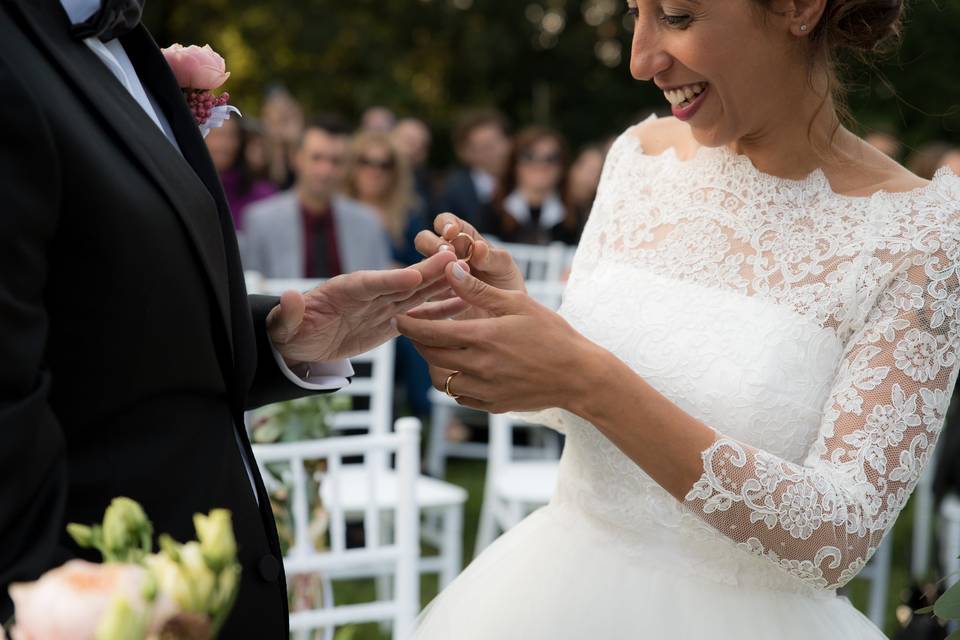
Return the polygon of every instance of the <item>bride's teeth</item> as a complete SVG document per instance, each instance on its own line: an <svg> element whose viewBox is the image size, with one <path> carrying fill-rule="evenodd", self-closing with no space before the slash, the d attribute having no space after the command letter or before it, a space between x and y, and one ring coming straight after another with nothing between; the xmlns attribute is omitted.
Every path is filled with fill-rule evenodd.
<svg viewBox="0 0 960 640"><path fill-rule="evenodd" d="M684 103L690 101L706 89L706 83L697 83L677 89L664 91L665 98L673 105L679 105Z"/></svg>

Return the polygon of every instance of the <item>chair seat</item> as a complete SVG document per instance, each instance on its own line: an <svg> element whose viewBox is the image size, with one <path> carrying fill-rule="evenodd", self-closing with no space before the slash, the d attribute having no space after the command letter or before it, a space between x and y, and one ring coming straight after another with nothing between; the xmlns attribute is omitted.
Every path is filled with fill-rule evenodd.
<svg viewBox="0 0 960 640"><path fill-rule="evenodd" d="M552 497L557 483L559 464L556 460L534 460L528 461L510 462L503 467L497 475L495 482L496 493L504 499L528 504L547 504Z"/></svg>
<svg viewBox="0 0 960 640"><path fill-rule="evenodd" d="M364 511L370 502L368 474L364 471L361 465L345 465L338 474L340 495L339 503L347 512ZM422 508L454 506L465 503L468 493L461 487L426 476L420 476L417 481L416 490L417 504ZM397 499L397 478L395 470L387 470L380 476L376 489L376 502L384 508L396 507ZM333 502L333 483L324 480L321 484L321 498L327 505Z"/></svg>

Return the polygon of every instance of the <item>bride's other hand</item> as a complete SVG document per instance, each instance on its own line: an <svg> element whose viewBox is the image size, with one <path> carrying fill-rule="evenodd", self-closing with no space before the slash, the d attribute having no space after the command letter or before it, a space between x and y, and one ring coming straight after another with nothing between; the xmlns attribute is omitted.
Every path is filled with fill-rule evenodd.
<svg viewBox="0 0 960 640"><path fill-rule="evenodd" d="M471 225L451 213L442 213L435 218L433 231L427 230L421 231L415 239L415 246L422 255L429 257L440 251L442 247L452 248L460 259L467 256L470 241L457 235L463 233L473 238L473 252L468 263L471 271L478 279L499 289L525 291L524 278L515 262L507 251L494 247Z"/></svg>
<svg viewBox="0 0 960 640"><path fill-rule="evenodd" d="M471 275L457 262L446 266L447 281L455 294L473 307L483 310L489 317L456 322L424 319L409 314L397 317L397 327L401 334L409 337L429 364L433 386L442 391L451 391L461 405L496 413L537 410L550 407L560 407L574 411L587 392L586 381L598 379L590 370L596 366L600 372L610 354L581 335L559 315L538 303L521 291L501 290ZM457 372L451 380L447 390L447 379Z"/></svg>

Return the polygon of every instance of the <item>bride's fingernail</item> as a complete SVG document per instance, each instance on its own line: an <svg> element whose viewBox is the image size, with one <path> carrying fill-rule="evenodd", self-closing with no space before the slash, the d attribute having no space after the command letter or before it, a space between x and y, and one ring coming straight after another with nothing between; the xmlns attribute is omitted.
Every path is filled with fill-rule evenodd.
<svg viewBox="0 0 960 640"><path fill-rule="evenodd" d="M392 329L396 330L397 328L397 322L396 318L391 318L389 322L390 325Z"/></svg>
<svg viewBox="0 0 960 640"><path fill-rule="evenodd" d="M466 271L461 267L459 263L455 263L452 268L452 272L454 276L457 280L463 280L466 276Z"/></svg>
<svg viewBox="0 0 960 640"><path fill-rule="evenodd" d="M447 223L443 228L441 236L442 235L446 235L447 231L454 226L453 225L452 223Z"/></svg>
<svg viewBox="0 0 960 640"><path fill-rule="evenodd" d="M451 249L449 245L444 244L439 247L439 251L450 251Z"/></svg>

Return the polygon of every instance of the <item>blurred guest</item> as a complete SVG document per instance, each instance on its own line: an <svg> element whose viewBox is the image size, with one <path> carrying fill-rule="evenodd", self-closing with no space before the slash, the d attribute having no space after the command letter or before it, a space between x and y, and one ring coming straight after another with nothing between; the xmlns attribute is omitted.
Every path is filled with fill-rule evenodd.
<svg viewBox="0 0 960 640"><path fill-rule="evenodd" d="M363 114L361 118L361 131L368 132L372 132L389 133L394 127L396 123L396 115L389 109L382 106L375 106L367 109Z"/></svg>
<svg viewBox="0 0 960 640"><path fill-rule="evenodd" d="M211 130L205 141L219 175L233 219L235 227L239 234L243 232L243 216L245 208L252 203L263 199L276 193L277 189L271 182L258 178L247 162L247 148L249 137L246 130L247 122L242 122L236 118L231 118L220 128Z"/></svg>
<svg viewBox="0 0 960 640"><path fill-rule="evenodd" d="M351 146L350 165L345 184L345 193L366 205L378 213L390 236L394 260L401 265L411 265L422 259L414 245L415 236L428 225L426 213L413 188L412 174L405 159L388 134L370 131L358 133ZM415 416L426 417L430 411L429 391L432 386L428 365L408 339L401 336L397 342L397 374L405 389L408 405Z"/></svg>
<svg viewBox="0 0 960 640"><path fill-rule="evenodd" d="M428 166L429 153L432 142L432 137L429 127L421 120L414 118L406 118L399 121L391 133L393 142L413 172L414 188L427 212L433 212L435 197L433 191L433 183Z"/></svg>
<svg viewBox="0 0 960 640"><path fill-rule="evenodd" d="M563 197L566 190L566 179L569 157L566 141L560 133L546 127L532 126L520 131L515 138L509 168L494 198L495 223L487 230L504 241L529 244L548 244L564 236L564 223L567 218L567 212Z"/></svg>
<svg viewBox="0 0 960 640"><path fill-rule="evenodd" d="M960 149L954 148L946 153L941 159L939 165L942 167L947 167L956 174L960 176Z"/></svg>
<svg viewBox="0 0 960 640"><path fill-rule="evenodd" d="M606 152L602 145L591 145L582 150L572 165L568 174L565 198L566 214L564 220L554 231L555 239L569 245L578 245L585 224L593 206L599 184Z"/></svg>
<svg viewBox="0 0 960 640"><path fill-rule="evenodd" d="M266 154L269 179L283 189L289 188L293 183L295 178L292 165L292 156L300 140L304 124L303 110L297 100L283 87L276 86L267 91L262 108L261 116L266 136Z"/></svg>
<svg viewBox="0 0 960 640"><path fill-rule="evenodd" d="M437 211L450 211L485 232L492 221L491 203L507 165L510 153L510 141L507 135L507 122L503 115L493 109L467 113L460 119L454 129L453 140L456 152L463 166L448 177L438 202Z"/></svg>
<svg viewBox="0 0 960 640"><path fill-rule="evenodd" d="M351 149L349 166L344 189L346 195L366 205L378 214L390 237L393 257L397 263L406 266L419 262L421 258L414 245L415 236L427 226L426 213L413 188L412 174L405 160L391 140L389 134L374 132L361 132L355 137Z"/></svg>
<svg viewBox="0 0 960 640"><path fill-rule="evenodd" d="M942 166L942 162L953 149L948 144L941 142L931 142L921 147L912 153L908 158L906 162L906 167L911 171L922 178L929 180L933 178L937 170Z"/></svg>
<svg viewBox="0 0 960 640"><path fill-rule="evenodd" d="M885 131L875 131L865 135L864 140L883 153L891 158L898 159L902 151L902 143L893 135Z"/></svg>
<svg viewBox="0 0 960 640"><path fill-rule="evenodd" d="M329 117L312 121L306 125L293 157L297 180L292 189L256 203L247 209L244 268L262 273L266 278L327 278L359 270L388 268L392 262L387 234L378 214L365 205L338 194L346 172L350 141L348 128L339 119Z"/></svg>

